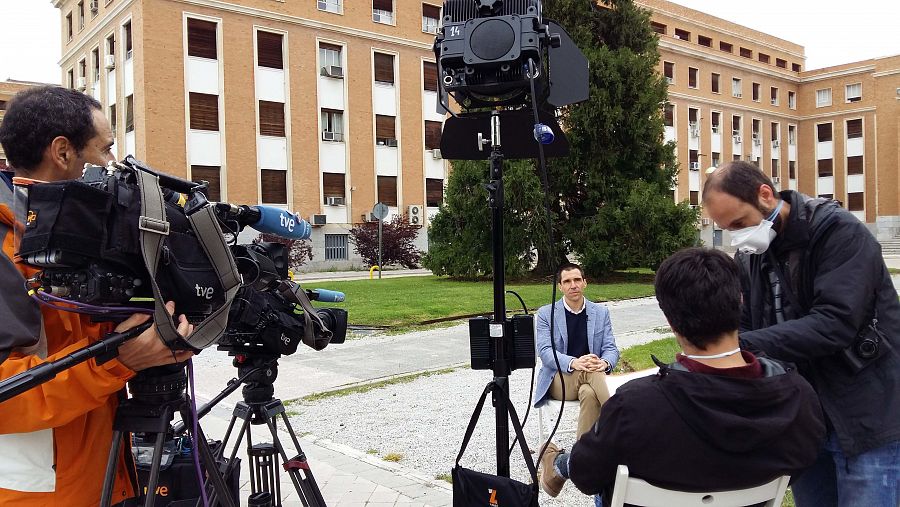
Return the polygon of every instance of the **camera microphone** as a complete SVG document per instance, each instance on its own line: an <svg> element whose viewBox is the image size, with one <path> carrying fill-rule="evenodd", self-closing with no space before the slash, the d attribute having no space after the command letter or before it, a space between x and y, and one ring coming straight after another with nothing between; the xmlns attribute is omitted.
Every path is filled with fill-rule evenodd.
<svg viewBox="0 0 900 507"><path fill-rule="evenodd" d="M230 219L234 220L241 226L248 226L260 232L276 235L282 238L293 240L301 240L311 238L311 227L309 223L301 218L295 213L271 206L262 206L236 205L225 203L217 203L215 207Z"/></svg>
<svg viewBox="0 0 900 507"><path fill-rule="evenodd" d="M343 302L345 299L345 295L343 292L323 289L306 290L308 297L312 300L327 302Z"/></svg>

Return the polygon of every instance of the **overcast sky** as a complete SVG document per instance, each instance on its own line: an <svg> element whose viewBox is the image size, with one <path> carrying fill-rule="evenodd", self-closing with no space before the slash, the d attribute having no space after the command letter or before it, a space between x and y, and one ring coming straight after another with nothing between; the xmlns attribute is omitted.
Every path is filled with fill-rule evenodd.
<svg viewBox="0 0 900 507"><path fill-rule="evenodd" d="M717 16L804 46L806 51L806 69L813 69L881 56L900 54L900 3L896 0L770 0L731 1L715 0L677 0L676 3ZM48 0L0 0L0 80L12 79L53 83L61 83L61 74L58 65L60 54L60 15ZM401 4L412 0L397 0ZM369 0L345 0L351 2Z"/></svg>

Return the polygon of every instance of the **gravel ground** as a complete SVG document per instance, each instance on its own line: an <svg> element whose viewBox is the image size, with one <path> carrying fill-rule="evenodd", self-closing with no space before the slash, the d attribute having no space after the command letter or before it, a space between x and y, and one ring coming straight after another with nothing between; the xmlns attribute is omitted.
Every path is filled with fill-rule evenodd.
<svg viewBox="0 0 900 507"><path fill-rule="evenodd" d="M477 371L462 368L450 373L419 378L411 382L316 402L295 402L288 409L298 414L291 418L295 429L328 439L383 458L389 454L401 454L399 463L427 476L438 478L444 474L449 475L471 414L484 387L491 378L491 371ZM494 426L495 415L492 405L486 403L477 427L461 463L465 467L489 473L496 470ZM529 369L514 372L510 378L511 398L520 417L524 417L530 386ZM542 492L541 505L556 506L593 506L593 500L568 483L560 496L553 500ZM524 428L528 445L535 451L540 447L537 412L532 409ZM518 447L511 459L511 476L519 480L530 483L526 467ZM574 427L577 410L567 410L562 424ZM573 433L553 439L559 444L569 447L574 440Z"/></svg>

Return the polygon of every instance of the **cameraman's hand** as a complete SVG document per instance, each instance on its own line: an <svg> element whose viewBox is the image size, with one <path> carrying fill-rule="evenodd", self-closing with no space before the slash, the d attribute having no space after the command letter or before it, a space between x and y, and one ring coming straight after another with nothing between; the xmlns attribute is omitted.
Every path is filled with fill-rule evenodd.
<svg viewBox="0 0 900 507"><path fill-rule="evenodd" d="M154 325L135 338L127 341L119 347L119 354L117 360L133 371L140 371L150 367L186 361L194 355L192 351L180 351L174 352L165 345ZM117 332L125 331L146 322L151 316L143 314L134 314L115 328ZM182 337L188 337L193 331L193 325L189 324L185 316L179 315L177 330ZM174 314L175 304L170 301L165 305L170 315Z"/></svg>
<svg viewBox="0 0 900 507"><path fill-rule="evenodd" d="M601 365L601 361L599 357L594 354L587 354L575 359L572 363L572 369L591 372L600 370Z"/></svg>

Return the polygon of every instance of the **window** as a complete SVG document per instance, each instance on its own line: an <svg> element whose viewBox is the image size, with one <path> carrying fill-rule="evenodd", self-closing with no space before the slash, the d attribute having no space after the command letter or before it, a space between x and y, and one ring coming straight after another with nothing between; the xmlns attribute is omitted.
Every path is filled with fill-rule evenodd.
<svg viewBox="0 0 900 507"><path fill-rule="evenodd" d="M664 75L666 79L669 84L674 84L674 62L664 62Z"/></svg>
<svg viewBox="0 0 900 507"><path fill-rule="evenodd" d="M85 16L84 1L82 0L77 5L78 9L78 13L79 31L84 29L85 23Z"/></svg>
<svg viewBox="0 0 900 507"><path fill-rule="evenodd" d="M426 207L439 207L443 201L443 179L426 178Z"/></svg>
<svg viewBox="0 0 900 507"><path fill-rule="evenodd" d="M345 202L345 174L341 173L329 173L325 172L323 175L323 190L324 204L329 204L329 196L331 199L332 205L343 205Z"/></svg>
<svg viewBox="0 0 900 507"><path fill-rule="evenodd" d="M698 88L699 69L695 68L689 68L689 79L688 86L691 88Z"/></svg>
<svg viewBox="0 0 900 507"><path fill-rule="evenodd" d="M861 101L861 97L862 93L861 83L857 83L853 84L849 84L845 86L845 94L846 102L848 103Z"/></svg>
<svg viewBox="0 0 900 507"><path fill-rule="evenodd" d="M319 58L321 67L321 75L330 77L343 78L342 57L342 47L336 45L324 43L319 43Z"/></svg>
<svg viewBox="0 0 900 507"><path fill-rule="evenodd" d="M847 157L847 175L860 175L864 173L863 156L853 156L851 157Z"/></svg>
<svg viewBox="0 0 900 507"><path fill-rule="evenodd" d="M740 47L739 53L741 57L752 59L753 54L751 49Z"/></svg>
<svg viewBox="0 0 900 507"><path fill-rule="evenodd" d="M323 129L322 138L324 141L339 142L343 142L343 111L326 109L322 109L321 115L322 129Z"/></svg>
<svg viewBox="0 0 900 507"><path fill-rule="evenodd" d="M711 114L711 127L712 133L716 134L720 134L721 117L721 113L714 110Z"/></svg>
<svg viewBox="0 0 900 507"><path fill-rule="evenodd" d="M788 137L789 145L796 145L796 126L792 125L788 125Z"/></svg>
<svg viewBox="0 0 900 507"><path fill-rule="evenodd" d="M675 105L670 103L665 104L664 112L665 126L670 127L674 127Z"/></svg>
<svg viewBox="0 0 900 507"><path fill-rule="evenodd" d="M283 69L283 35L264 31L257 31L257 66L278 69Z"/></svg>
<svg viewBox="0 0 900 507"><path fill-rule="evenodd" d="M342 0L318 0L317 5L318 9L324 11L334 13L341 13L342 7Z"/></svg>
<svg viewBox="0 0 900 507"><path fill-rule="evenodd" d="M325 234L325 245L324 260L348 260L348 234Z"/></svg>
<svg viewBox="0 0 900 507"><path fill-rule="evenodd" d="M71 12L66 15L67 38L68 41L71 41L73 37L73 23L72 14Z"/></svg>
<svg viewBox="0 0 900 507"><path fill-rule="evenodd" d="M720 93L719 82L720 84L720 74L716 73L712 73L711 76L711 89L713 93Z"/></svg>
<svg viewBox="0 0 900 507"><path fill-rule="evenodd" d="M862 126L862 119L847 120L846 130L848 139L859 138L863 137Z"/></svg>
<svg viewBox="0 0 900 507"><path fill-rule="evenodd" d="M208 188L206 192L207 198L211 201L217 202L221 200L220 167L215 166L191 165L191 178L194 182L202 180L208 182Z"/></svg>
<svg viewBox="0 0 900 507"><path fill-rule="evenodd" d="M394 15L393 0L372 0L372 11L373 21L377 23L390 24L394 24Z"/></svg>
<svg viewBox="0 0 900 507"><path fill-rule="evenodd" d="M284 103L278 102L265 101L259 100L259 113L260 135L280 137L285 137L286 133L285 128L285 120Z"/></svg>
<svg viewBox="0 0 900 507"><path fill-rule="evenodd" d="M831 123L817 124L817 142L825 142L832 141L832 127Z"/></svg>
<svg viewBox="0 0 900 507"><path fill-rule="evenodd" d="M780 139L780 124L775 122L770 123L770 128L771 140L774 141L779 141Z"/></svg>
<svg viewBox="0 0 900 507"><path fill-rule="evenodd" d="M796 93L793 91L788 91L788 105L790 109L795 110L796 108Z"/></svg>
<svg viewBox="0 0 900 507"><path fill-rule="evenodd" d="M667 26L664 24L656 22L651 21L651 28L655 33L665 35L667 30Z"/></svg>
<svg viewBox="0 0 900 507"><path fill-rule="evenodd" d="M787 61L781 58L776 58L776 66L780 68L786 68L787 66Z"/></svg>
<svg viewBox="0 0 900 507"><path fill-rule="evenodd" d="M438 82L437 69L436 63L424 61L423 64L423 83L425 91L437 91Z"/></svg>
<svg viewBox="0 0 900 507"><path fill-rule="evenodd" d="M776 106L780 105L779 104L779 91L777 87L771 87L770 90L770 101L771 105Z"/></svg>
<svg viewBox="0 0 900 507"><path fill-rule="evenodd" d="M822 159L817 161L818 177L829 177L833 176L833 159Z"/></svg>
<svg viewBox="0 0 900 507"><path fill-rule="evenodd" d="M196 57L212 59L217 59L217 44L216 23L207 21L189 18L187 22L188 55Z"/></svg>
<svg viewBox="0 0 900 507"><path fill-rule="evenodd" d="M106 54L112 56L116 55L115 54L115 37L114 35L110 35L106 40Z"/></svg>
<svg viewBox="0 0 900 507"><path fill-rule="evenodd" d="M126 134L134 131L134 106L133 95L126 96L125 126L125 130Z"/></svg>
<svg viewBox="0 0 900 507"><path fill-rule="evenodd" d="M376 115L376 144L381 145L396 146L395 125L395 116Z"/></svg>
<svg viewBox="0 0 900 507"><path fill-rule="evenodd" d="M437 121L429 121L425 120L425 149L428 150L440 149L440 143L442 128L442 123Z"/></svg>
<svg viewBox="0 0 900 507"><path fill-rule="evenodd" d="M396 176L377 176L377 195L378 201L383 203L388 206L397 207L397 180Z"/></svg>
<svg viewBox="0 0 900 507"><path fill-rule="evenodd" d="M757 145L761 142L761 120L757 119L752 120L751 128L752 136Z"/></svg>
<svg viewBox="0 0 900 507"><path fill-rule="evenodd" d="M779 159L775 158L774 158L770 160L772 165L771 168L771 176L774 177L779 177Z"/></svg>
<svg viewBox="0 0 900 507"><path fill-rule="evenodd" d="M427 4L423 4L422 7L423 11L422 16L422 32L429 33L435 34L439 25L441 7L439 6Z"/></svg>
<svg viewBox="0 0 900 507"><path fill-rule="evenodd" d="M712 152L711 155L711 162L713 167L717 167L720 165L721 159L721 154L718 152Z"/></svg>
<svg viewBox="0 0 900 507"><path fill-rule="evenodd" d="M797 72L801 72L802 67L801 66L801 65L796 63L792 63L792 71Z"/></svg>
<svg viewBox="0 0 900 507"><path fill-rule="evenodd" d="M99 47L93 49L92 54L91 62L92 68L92 81L96 83L99 81L100 75L100 58Z"/></svg>
<svg viewBox="0 0 900 507"><path fill-rule="evenodd" d="M766 54L762 53L758 53L758 60L762 63L769 64L770 62L770 56Z"/></svg>
<svg viewBox="0 0 900 507"><path fill-rule="evenodd" d="M286 178L287 172L284 170L260 169L261 197L261 202L268 204L287 204L287 185Z"/></svg>
<svg viewBox="0 0 900 507"><path fill-rule="evenodd" d="M733 45L729 43L722 41L720 41L719 46L720 51L721 51L729 53L733 53Z"/></svg>
<svg viewBox="0 0 900 507"><path fill-rule="evenodd" d="M741 116L736 116L732 116L732 134L734 138L734 141L739 143L743 141L741 140L742 130L742 125Z"/></svg>
<svg viewBox="0 0 900 507"><path fill-rule="evenodd" d="M796 162L792 160L788 162L789 174L789 179L796 179Z"/></svg>
<svg viewBox="0 0 900 507"><path fill-rule="evenodd" d="M190 122L190 129L195 130L219 131L218 99L217 95L190 92L189 96L190 106L189 114Z"/></svg>
<svg viewBox="0 0 900 507"><path fill-rule="evenodd" d="M741 159L740 154L733 154L733 161L740 161Z"/></svg>
<svg viewBox="0 0 900 507"><path fill-rule="evenodd" d="M117 114L116 105L112 103L109 107L108 117L110 124L112 137L115 142L117 135Z"/></svg>
<svg viewBox="0 0 900 507"><path fill-rule="evenodd" d="M374 53L374 78L376 82L394 84L394 56L392 55L380 53Z"/></svg>
<svg viewBox="0 0 900 507"><path fill-rule="evenodd" d="M761 85L758 83L752 83L752 100L756 102L760 102L760 89Z"/></svg>
<svg viewBox="0 0 900 507"><path fill-rule="evenodd" d="M691 36L690 32L685 30L676 28L674 32L674 36L679 39L686 41L690 41L690 36Z"/></svg>
<svg viewBox="0 0 900 507"><path fill-rule="evenodd" d="M822 89L816 90L816 107L823 107L830 106L832 103L831 88Z"/></svg>
<svg viewBox="0 0 900 507"><path fill-rule="evenodd" d="M737 78L732 78L732 91L733 97L738 98L742 98L742 86L741 79Z"/></svg>
<svg viewBox="0 0 900 507"><path fill-rule="evenodd" d="M125 60L131 59L133 55L132 50L132 25L130 20L123 25L124 41L125 56Z"/></svg>
<svg viewBox="0 0 900 507"><path fill-rule="evenodd" d="M85 84L87 73L87 64L85 59L80 60L78 65L79 71L78 77L82 80L79 84L79 89Z"/></svg>
<svg viewBox="0 0 900 507"><path fill-rule="evenodd" d="M850 211L864 211L865 204L864 201L864 192L856 192L852 193L847 193L847 209Z"/></svg>
<svg viewBox="0 0 900 507"><path fill-rule="evenodd" d="M694 206L698 206L699 204L699 191L695 191L691 190L689 194L689 201L690 205Z"/></svg>
<svg viewBox="0 0 900 507"><path fill-rule="evenodd" d="M698 35L698 44L707 47L712 47L712 39L709 37Z"/></svg>

